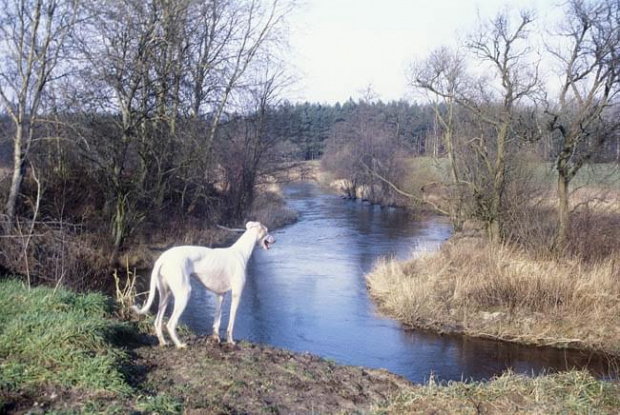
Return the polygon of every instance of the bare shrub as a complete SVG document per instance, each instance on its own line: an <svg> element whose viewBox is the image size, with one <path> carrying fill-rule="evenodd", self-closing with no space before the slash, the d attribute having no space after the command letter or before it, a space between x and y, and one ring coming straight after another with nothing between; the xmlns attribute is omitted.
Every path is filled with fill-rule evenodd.
<svg viewBox="0 0 620 415"><path fill-rule="evenodd" d="M272 191L262 191L254 200L251 210L248 215L248 219L256 220L262 223L269 228L275 228L294 223L298 217L296 212L287 206L280 194Z"/></svg>
<svg viewBox="0 0 620 415"><path fill-rule="evenodd" d="M617 235L620 235L620 222L618 219L618 215L610 212L598 212L589 208L587 208L574 213L570 224L569 237L565 251L566 255L577 257L587 263L594 263L617 257L620 253L620 240Z"/></svg>
<svg viewBox="0 0 620 415"><path fill-rule="evenodd" d="M515 204L507 216L506 224L507 236L506 240L517 245L528 253L537 257L575 259L591 264L617 256L620 252L620 241L617 236L620 232L620 224L617 213L608 211L602 211L587 206L578 210L573 213L566 244L562 247L556 246L557 236L557 213L555 208L551 206L549 198L538 194L530 194L530 196L521 198L520 206Z"/></svg>
<svg viewBox="0 0 620 415"><path fill-rule="evenodd" d="M504 195L504 204L502 208L502 215L504 226L504 238L507 242L516 244L529 252L541 254L551 255L555 238L556 217L553 208L549 205L551 196L546 176L540 177L540 173L535 169L541 162L531 154L526 154L524 161L514 160L508 174L509 178Z"/></svg>
<svg viewBox="0 0 620 415"><path fill-rule="evenodd" d="M105 254L105 248L97 236L67 231L68 225L55 223L39 223L34 227L30 242L26 247L26 238L22 235L7 235L0 239L0 248L2 255L0 262L4 268L18 274L29 276L33 284L63 285L77 290L96 289L101 289L110 283L108 263Z"/></svg>

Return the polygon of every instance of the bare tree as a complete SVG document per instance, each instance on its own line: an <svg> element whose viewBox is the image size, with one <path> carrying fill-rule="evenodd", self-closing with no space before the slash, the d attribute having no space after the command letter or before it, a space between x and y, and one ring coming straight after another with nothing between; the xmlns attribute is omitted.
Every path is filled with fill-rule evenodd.
<svg viewBox="0 0 620 415"><path fill-rule="evenodd" d="M430 53L427 59L413 65L410 81L412 85L428 93L428 97L435 114L435 122L441 130L441 139L448 161L449 175L450 179L447 184L449 191L448 213L455 230L461 231L465 218L465 189L463 188L466 183L463 178L457 153L457 103L456 99L458 90L462 95L466 78L464 58L457 51L452 51L444 46Z"/></svg>
<svg viewBox="0 0 620 415"><path fill-rule="evenodd" d="M143 164L138 163L136 153L140 138L146 137L144 128L156 105L151 98L155 95L151 67L158 43L163 41L158 30L160 21L153 4L135 0L118 0L99 5L91 10L92 17L82 29L80 50L84 64L81 74L86 80L82 94L99 107L87 106L85 111L96 111L85 116L90 117L100 117L110 123L104 139L93 141L93 135L82 143L85 147L83 154L100 169L108 185L108 201L113 207L111 230L114 247L111 260L115 261L119 249L131 226L139 222L139 213L134 209L141 179L147 176Z"/></svg>
<svg viewBox="0 0 620 415"><path fill-rule="evenodd" d="M515 129L516 115L521 105L535 94L539 88L538 63L534 56L529 39L533 16L528 12L520 12L518 18L512 18L508 12L504 12L480 27L478 31L470 36L465 45L479 63L482 74L474 81L452 85L446 71L440 65L435 72L422 73L415 81L415 85L441 98L448 103L453 102L467 111L481 124L480 134L468 142L477 159L475 175L468 182L476 208L477 216L484 221L490 238L496 241L503 236L502 219L503 196L506 188L507 158L507 146L518 137L518 129Z"/></svg>
<svg viewBox="0 0 620 415"><path fill-rule="evenodd" d="M200 198L205 197L212 182L219 179L212 173L215 168L212 150L220 122L227 119L231 98L236 92L245 90L253 81L247 72L255 65L261 65L260 61L271 54L272 48L281 38L281 29L285 18L294 4L287 0L272 0L265 2L254 0L213 0L205 2L189 0L183 30L185 42L183 49L184 64L178 67L181 71L181 94L184 99L181 106L189 118L182 148L186 160L192 159L193 163L183 163L178 172L184 181L183 200L190 199L186 209L191 212ZM189 188L195 189L193 195L189 195Z"/></svg>
<svg viewBox="0 0 620 415"><path fill-rule="evenodd" d="M216 97L213 107L211 126L204 145L205 159L210 162L212 147L220 120L232 92L237 88L245 73L257 57L260 51L268 47L269 42L276 39L277 33L276 29L280 26L290 9L288 5L282 7L283 1L271 0L266 7L264 2L257 0L248 0L250 1L227 2L231 8L229 12L231 17L228 21L230 32L226 32L224 51L228 57L223 62L222 78L223 82L214 89ZM205 86L197 85L195 91Z"/></svg>
<svg viewBox="0 0 620 415"><path fill-rule="evenodd" d="M620 4L613 0L588 1L580 0L570 0L567 5L567 10L560 32L560 44L547 48L561 65L562 75L562 83L556 99L548 102L546 112L549 116L549 127L554 133L558 143L558 151L555 164L558 174L557 188L558 202L558 219L556 243L560 248L566 243L570 226L569 185L579 171L603 145L606 141L613 139L620 124L616 111L617 96L620 91Z"/></svg>
<svg viewBox="0 0 620 415"><path fill-rule="evenodd" d="M372 90L365 90L365 96L356 103L350 101L347 105L349 109L340 121L331 128L322 160L322 164L325 169L337 175L339 179L343 179L342 186L348 197L354 198L359 196L375 202L386 204L396 203L396 196L406 196L400 188L402 183L405 146L399 136L399 124L395 126L388 121L386 107L381 101L372 102L373 95Z"/></svg>
<svg viewBox="0 0 620 415"><path fill-rule="evenodd" d="M99 168L108 185L114 251L118 252L126 236L145 216L147 210L160 210L175 188L180 188L182 206L191 212L200 200L206 200L213 191L213 183L219 179L212 154L212 147L220 122L229 116L225 113L232 96L249 87L253 81L249 70L272 52L270 48L278 39L279 29L291 3L274 0L268 3L255 0L184 0L173 2L158 0L112 0L91 9L93 17L81 30L81 55L83 59L84 90L81 95L88 98L87 117L105 119L109 124L106 138L95 139L99 134L92 134L83 141L83 154ZM96 129L103 127L95 122Z"/></svg>
<svg viewBox="0 0 620 415"><path fill-rule="evenodd" d="M222 126L214 144L217 148L217 161L224 172L226 185L225 202L227 210L227 219L232 223L237 223L243 219L254 203L256 187L275 177L283 167L283 161L278 151L281 144L287 139L282 132L282 126L275 124L271 118L271 110L277 105L282 89L289 84L288 79L280 69L271 69L267 64L263 71L255 75L256 83L248 87L245 92L246 110Z"/></svg>
<svg viewBox="0 0 620 415"><path fill-rule="evenodd" d="M19 196L28 165L28 156L35 137L37 125L41 122L40 114L46 86L60 75L64 47L68 37L77 20L78 0L1 0L0 5L0 48L3 54L0 63L0 98L14 125L13 148L13 171L9 193L5 209L7 217L6 229L7 233L13 228Z"/></svg>

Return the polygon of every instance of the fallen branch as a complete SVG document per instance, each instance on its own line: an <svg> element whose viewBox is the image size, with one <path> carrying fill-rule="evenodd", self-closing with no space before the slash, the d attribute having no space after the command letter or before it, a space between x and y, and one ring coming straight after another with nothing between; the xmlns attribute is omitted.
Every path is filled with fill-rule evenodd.
<svg viewBox="0 0 620 415"><path fill-rule="evenodd" d="M242 233L246 231L245 229L239 228L229 228L219 224L215 226L220 229L232 232L238 232Z"/></svg>
<svg viewBox="0 0 620 415"><path fill-rule="evenodd" d="M530 343L541 344L548 346L559 346L571 344L581 344L583 339L573 338L563 338L547 337L531 335L498 335L482 332L475 332L467 333L472 336L496 340L517 342L521 342L525 341Z"/></svg>

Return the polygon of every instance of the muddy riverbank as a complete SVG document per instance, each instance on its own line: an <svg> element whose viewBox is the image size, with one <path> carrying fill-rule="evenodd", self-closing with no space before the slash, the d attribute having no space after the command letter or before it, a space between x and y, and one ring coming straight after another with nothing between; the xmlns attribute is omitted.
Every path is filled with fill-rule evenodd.
<svg viewBox="0 0 620 415"><path fill-rule="evenodd" d="M585 372L576 371L535 377L506 373L487 382L437 382L433 377L423 385L415 385L387 371L344 365L306 353L297 353L255 343L241 342L234 346L215 344L206 337L181 333L190 346L182 350L158 347L152 331L152 317L138 322L121 321L116 317L111 299L98 293L79 294L68 290L40 287L29 289L16 279L0 279L0 413L18 414L55 413L157 414L328 413L568 413L617 413L620 406L620 383L597 380Z"/></svg>

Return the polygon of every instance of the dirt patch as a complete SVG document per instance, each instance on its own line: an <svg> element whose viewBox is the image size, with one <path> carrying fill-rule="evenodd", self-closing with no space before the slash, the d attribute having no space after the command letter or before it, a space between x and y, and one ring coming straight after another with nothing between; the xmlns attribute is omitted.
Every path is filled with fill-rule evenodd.
<svg viewBox="0 0 620 415"><path fill-rule="evenodd" d="M167 394L181 399L185 413L217 412L232 413L293 413L308 412L327 413L367 410L378 404L384 404L405 388L413 387L408 381L386 371L339 365L309 354L297 354L267 346L243 342L233 346L215 343L210 338L196 337L188 342L188 348L184 350L146 346L135 349L136 367L144 368L143 378L140 383L148 394Z"/></svg>

